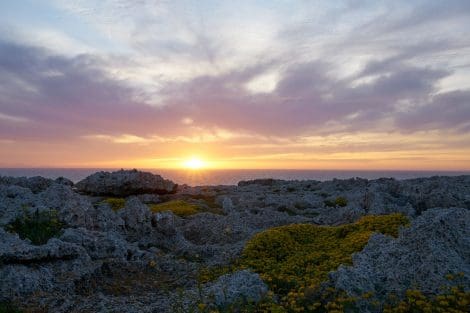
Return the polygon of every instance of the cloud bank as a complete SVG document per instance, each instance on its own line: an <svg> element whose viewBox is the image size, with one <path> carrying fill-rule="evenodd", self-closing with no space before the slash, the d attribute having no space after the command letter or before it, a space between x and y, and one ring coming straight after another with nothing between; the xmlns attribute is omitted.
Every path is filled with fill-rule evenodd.
<svg viewBox="0 0 470 313"><path fill-rule="evenodd" d="M454 155L470 168L469 158L460 157L469 150L470 110L470 37L466 33L470 26L470 8L466 1L450 1L443 3L415 2L371 3L367 1L345 1L334 7L328 3L287 5L283 2L242 2L235 4L139 1L135 2L109 1L98 6L88 1L67 2L53 1L43 8L44 20L49 12L56 12L58 17L40 30L54 28L61 36L43 36L41 42L25 35L25 28L35 28L36 19L21 25L8 18L0 24L0 139L3 144L22 146L16 155L26 161L20 154L30 142L47 142L59 145L72 142L90 149L99 141L104 150L117 145L134 145L142 158L172 156L171 149L178 145L175 153L182 153L185 143L190 151L195 143L218 144L220 149L211 151L223 158L228 152L254 159L257 155L269 155L282 147L309 160L318 152L323 156L360 149L360 138L390 135L385 147L375 140L369 141L367 151L376 153L397 151L404 136L421 139L403 145L404 151L435 149ZM27 16L23 9L13 5L7 9L15 14ZM340 138L332 150L321 149L333 138ZM82 44L81 49L74 50L72 45L63 45L57 39ZM0 159L6 165L11 153ZM70 26L69 18L81 22ZM152 146L162 147L155 151L150 150Z"/></svg>

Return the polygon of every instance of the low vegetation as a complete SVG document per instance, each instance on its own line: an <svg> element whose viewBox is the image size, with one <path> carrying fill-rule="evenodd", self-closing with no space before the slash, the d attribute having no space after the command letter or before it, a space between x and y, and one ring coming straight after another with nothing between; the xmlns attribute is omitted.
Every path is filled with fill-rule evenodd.
<svg viewBox="0 0 470 313"><path fill-rule="evenodd" d="M113 211L118 211L123 208L125 207L126 200L123 198L108 198L104 200L103 199L102 203L106 203L110 205Z"/></svg>
<svg viewBox="0 0 470 313"><path fill-rule="evenodd" d="M333 200L325 200L324 203L326 207L343 207L347 206L348 202L346 198L340 196Z"/></svg>
<svg viewBox="0 0 470 313"><path fill-rule="evenodd" d="M373 232L379 232L397 237L399 226L408 224L408 219L399 213L385 216L367 216L355 223L336 227L317 226L309 224L303 224L291 225L273 228L254 236L247 244L243 252L241 267L251 268L261 275L264 281L268 283L272 291L279 296L282 307L289 311L313 311L325 309L324 305L315 296L318 292L320 284L328 279L328 272L335 270L340 264L351 264L351 254L362 250Z"/></svg>
<svg viewBox="0 0 470 313"><path fill-rule="evenodd" d="M17 306L10 302L0 302L0 313L22 313L22 311L21 310L17 308Z"/></svg>
<svg viewBox="0 0 470 313"><path fill-rule="evenodd" d="M153 204L149 206L151 211L155 213L165 211L171 211L175 214L179 216L184 217L192 215L198 213L202 211L200 207L196 204L190 203L186 201L182 200L173 200L158 204Z"/></svg>
<svg viewBox="0 0 470 313"><path fill-rule="evenodd" d="M470 292L466 292L462 286L448 287L443 293L436 295L424 295L420 290L406 290L406 297L400 301L391 301L392 303L385 306L383 310L384 313L403 313L414 312L418 313L437 312L466 313L470 311Z"/></svg>
<svg viewBox="0 0 470 313"><path fill-rule="evenodd" d="M6 226L6 230L13 233L17 233L21 239L29 239L33 245L39 245L46 244L49 239L60 235L64 224L59 220L57 210L49 210L41 211L37 210L31 213L30 211L24 210L22 215L18 216L14 221Z"/></svg>

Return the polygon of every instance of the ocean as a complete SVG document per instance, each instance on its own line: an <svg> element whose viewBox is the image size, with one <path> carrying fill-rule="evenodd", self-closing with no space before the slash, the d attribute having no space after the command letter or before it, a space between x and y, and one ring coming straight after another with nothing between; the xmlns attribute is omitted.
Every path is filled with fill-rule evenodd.
<svg viewBox="0 0 470 313"><path fill-rule="evenodd" d="M375 179L383 177L400 179L404 179L435 176L447 176L470 175L470 172L444 171L375 171L353 170L251 170L212 170L202 169L198 170L174 169L145 169L143 170L158 174L179 184L187 184L192 186L211 185L236 185L239 181L260 178L271 178L289 180L316 180L321 181L330 180L334 178L341 179L345 179L359 177L369 179ZM100 170L112 171L117 169L108 169L44 168L0 168L0 176L14 176L18 177L23 176L29 177L36 176L41 176L49 178L65 177L75 182L79 181L91 174Z"/></svg>

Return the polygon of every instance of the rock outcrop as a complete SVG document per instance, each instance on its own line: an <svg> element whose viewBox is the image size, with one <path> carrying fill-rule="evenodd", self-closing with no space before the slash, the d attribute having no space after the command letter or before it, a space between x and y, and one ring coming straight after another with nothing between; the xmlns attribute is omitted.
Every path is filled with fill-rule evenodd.
<svg viewBox="0 0 470 313"><path fill-rule="evenodd" d="M70 180L63 177L60 177L54 180L46 178L39 176L29 177L4 177L0 176L0 185L13 185L22 187L31 190L31 192L36 193L43 191L49 187L53 184L58 184L70 186L73 186L73 182Z"/></svg>
<svg viewBox="0 0 470 313"><path fill-rule="evenodd" d="M394 294L403 296L404 291L411 289L418 289L427 294L432 293L437 294L442 287L450 283L445 277L450 274L462 276L459 282L466 286L470 286L470 211L466 209L450 208L451 209L436 208L427 211L413 221L412 225L402 230L397 239L380 234L373 234L364 250L354 255L352 266L341 266L337 271L330 274L332 283L337 289L346 291L349 295L359 297L366 292L370 292L382 301L387 295Z"/></svg>
<svg viewBox="0 0 470 313"><path fill-rule="evenodd" d="M174 183L169 180L164 179L159 175L155 175L151 173L134 170L121 170L114 172L99 172L91 175L76 184L76 188L81 192L86 194L100 196L113 196L124 197L132 195L157 193L158 194L164 194L174 192L177 187Z"/></svg>
<svg viewBox="0 0 470 313"><path fill-rule="evenodd" d="M434 292L445 282L443 277L448 273L462 272L464 284L470 285L470 225L470 176L446 177L412 180L380 179L376 180L354 179L325 181L288 181L265 179L241 182L236 186L179 187L158 175L133 170L94 174L74 185L66 179L20 178L0 177L0 300L19 301L22 305L54 312L173 312L181 294L200 298L200 291L208 305L224 306L241 299L259 301L268 289L257 274L243 270L224 275L198 288L197 274L201 268L227 265L240 256L247 241L256 234L272 227L298 223L337 225L353 222L365 215L402 212L412 220L412 225L402 231L397 239L379 235L373 235L365 249L354 256L353 267L343 266L331 274L333 286L355 296L360 291L373 291L379 301L384 294L419 284L425 291ZM12 222L27 212L39 212L53 209L64 226L61 232L42 245L33 245L29 240L7 231ZM182 217L170 211L152 212L149 205L170 200L189 201L206 211ZM104 200L104 196L125 197L125 207L112 209ZM199 300L183 301L182 307L198 304Z"/></svg>

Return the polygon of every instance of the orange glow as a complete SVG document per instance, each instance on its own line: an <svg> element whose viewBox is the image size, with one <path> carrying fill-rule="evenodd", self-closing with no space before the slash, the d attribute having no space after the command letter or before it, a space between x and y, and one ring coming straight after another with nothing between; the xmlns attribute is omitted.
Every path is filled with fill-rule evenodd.
<svg viewBox="0 0 470 313"><path fill-rule="evenodd" d="M184 160L183 167L194 170L198 170L203 168L206 167L206 162L196 157L193 157L189 159L185 161Z"/></svg>
<svg viewBox="0 0 470 313"><path fill-rule="evenodd" d="M105 137L82 138L76 143L63 142L25 141L0 141L0 167L51 167L74 168L128 168L151 169L183 169L199 172L215 169L325 169L348 170L445 170L466 171L470 170L470 147L465 143L470 141L470 134L457 135L450 133L429 131L411 135L398 133L381 133L377 134L364 132L352 135L348 134L294 138L262 138L239 135L238 139L230 138L207 138L198 142L189 142L184 138L171 138L166 141L144 143L138 140L134 143L129 143L133 137L119 137L118 141Z"/></svg>

